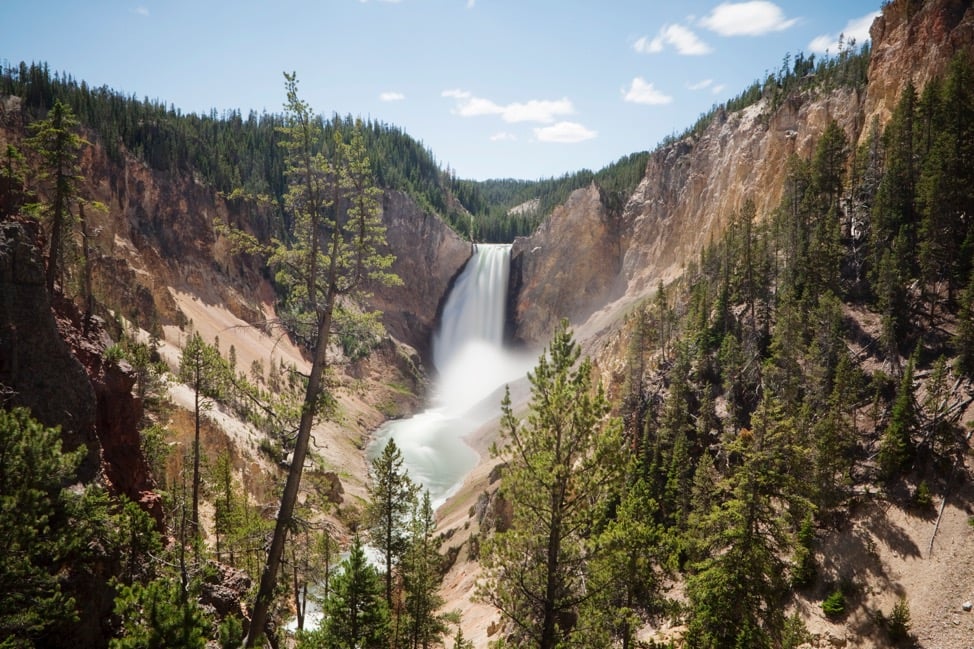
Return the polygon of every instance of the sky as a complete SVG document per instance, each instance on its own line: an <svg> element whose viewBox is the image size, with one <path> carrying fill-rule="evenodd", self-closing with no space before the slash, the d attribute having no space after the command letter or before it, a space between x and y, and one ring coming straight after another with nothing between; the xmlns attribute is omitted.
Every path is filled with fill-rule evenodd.
<svg viewBox="0 0 974 649"><path fill-rule="evenodd" d="M321 115L353 115L399 127L430 149L441 166L462 178L547 178L584 169L597 170L629 153L653 149L664 137L681 133L711 107L735 96L755 80L779 69L785 57L801 52L821 56L837 52L839 35L863 43L882 0L671 1L643 0L170 0L0 0L0 63L42 62L96 88L104 85L130 96L160 100L184 113L234 110L281 113L285 96L283 72L297 72L301 96Z"/></svg>

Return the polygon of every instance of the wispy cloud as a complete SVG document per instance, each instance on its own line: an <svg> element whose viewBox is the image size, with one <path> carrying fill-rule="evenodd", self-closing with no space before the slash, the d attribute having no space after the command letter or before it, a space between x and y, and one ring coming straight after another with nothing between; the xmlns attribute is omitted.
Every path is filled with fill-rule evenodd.
<svg viewBox="0 0 974 649"><path fill-rule="evenodd" d="M636 41L633 47L638 53L658 53L663 51L666 46L672 46L681 55L704 55L712 52L712 48L704 42L691 30L680 25L670 24L662 27L657 35L651 40L644 36Z"/></svg>
<svg viewBox="0 0 974 649"><path fill-rule="evenodd" d="M725 84L718 84L713 86L711 90L714 95L719 94L725 90L726 86Z"/></svg>
<svg viewBox="0 0 974 649"><path fill-rule="evenodd" d="M392 102L401 101L405 99L405 95L399 92L391 91L382 92L379 97L380 101L387 102Z"/></svg>
<svg viewBox="0 0 974 649"><path fill-rule="evenodd" d="M636 77L632 81L628 89L623 89L622 91L625 101L633 103L649 105L665 105L671 103L673 98L660 91L655 88L653 83L645 81L642 77Z"/></svg>
<svg viewBox="0 0 974 649"><path fill-rule="evenodd" d="M490 137L490 141L496 142L503 141L517 141L517 136L511 133L502 131L494 134Z"/></svg>
<svg viewBox="0 0 974 649"><path fill-rule="evenodd" d="M705 79L698 82L692 83L687 83L686 88L692 91L696 91L705 89L711 86L713 82L712 79Z"/></svg>
<svg viewBox="0 0 974 649"><path fill-rule="evenodd" d="M149 9L144 6L139 6L131 11L136 14L143 16L149 16L150 14Z"/></svg>
<svg viewBox="0 0 974 649"><path fill-rule="evenodd" d="M475 8L476 0L467 0L466 8L471 9Z"/></svg>
<svg viewBox="0 0 974 649"><path fill-rule="evenodd" d="M557 116L574 114L574 108L571 101L566 98L555 100L530 100L526 102L515 102L503 105L488 99L477 97L467 91L456 89L443 91L442 96L455 99L454 113L464 117L491 115L498 115L507 123L530 122L549 123L554 122Z"/></svg>
<svg viewBox="0 0 974 649"><path fill-rule="evenodd" d="M589 129L578 123L563 121L550 126L534 128L534 134L538 141L552 143L564 143L571 144L586 141L597 137L597 132Z"/></svg>
<svg viewBox="0 0 974 649"><path fill-rule="evenodd" d="M862 44L870 39L869 30L875 18L880 15L881 11L875 11L860 17L849 20L842 32L843 42L846 46L853 40L857 44ZM824 34L818 36L811 41L808 47L812 52L823 54L827 52L834 54L839 53L839 36L832 34Z"/></svg>
<svg viewBox="0 0 974 649"><path fill-rule="evenodd" d="M779 6L766 0L752 0L747 2L731 3L723 3L714 8L711 12L700 21L701 25L723 36L757 36L788 29L797 23L797 18L787 18Z"/></svg>

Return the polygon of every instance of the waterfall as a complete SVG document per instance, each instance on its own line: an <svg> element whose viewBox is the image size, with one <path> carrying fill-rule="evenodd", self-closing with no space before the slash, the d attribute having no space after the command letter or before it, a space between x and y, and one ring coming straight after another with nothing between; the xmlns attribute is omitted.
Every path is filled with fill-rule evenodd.
<svg viewBox="0 0 974 649"><path fill-rule="evenodd" d="M370 461L379 455L387 440L394 439L402 454L404 466L413 481L429 491L434 506L440 505L457 489L480 458L463 438L500 413L500 390L504 384L523 376L529 365L524 358L506 351L503 346L510 254L510 245L478 244L447 298L438 328L432 339L432 355L438 374L428 409L407 419L388 422L377 430L367 452Z"/></svg>
<svg viewBox="0 0 974 649"><path fill-rule="evenodd" d="M442 372L462 350L466 343L478 341L496 348L501 348L503 341L510 258L510 245L478 245L462 274L457 280L444 306L439 329L434 333L432 346L434 366Z"/></svg>

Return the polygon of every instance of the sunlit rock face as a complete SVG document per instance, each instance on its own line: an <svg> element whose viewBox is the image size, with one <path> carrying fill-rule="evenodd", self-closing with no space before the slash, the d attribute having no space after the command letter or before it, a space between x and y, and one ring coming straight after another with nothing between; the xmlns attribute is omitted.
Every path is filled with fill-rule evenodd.
<svg viewBox="0 0 974 649"><path fill-rule="evenodd" d="M599 188L593 184L572 193L564 205L558 207L530 237L517 238L512 249L510 313L513 341L531 344L544 343L562 318L577 321L584 319L595 309L616 297L619 289L618 279L622 260L620 242L619 217L611 215L603 203Z"/></svg>
<svg viewBox="0 0 974 649"><path fill-rule="evenodd" d="M512 259L511 323L515 340L544 343L559 318L568 317L581 337L593 336L611 326L630 305L653 294L660 282L666 283L677 277L708 243L717 239L746 200L754 201L758 219L767 218L781 201L791 156L809 160L824 129L834 119L853 144L864 140L873 123L884 126L909 80L920 90L933 77L943 74L953 55L974 49L974 8L968 0L943 0L936 2L891 2L871 28L872 47L866 88L808 89L792 93L773 106L767 98L737 112L719 111L707 128L654 150L647 164L646 173L618 217L600 209L595 186L578 190L534 234L515 243ZM633 151L653 144L633 142Z"/></svg>
<svg viewBox="0 0 974 649"><path fill-rule="evenodd" d="M371 306L382 311L383 324L392 336L418 350L424 359L429 360L430 343L439 309L453 282L472 254L472 247L439 218L423 210L410 198L401 192L386 191L383 200L383 222L386 228L387 252L395 256L392 271L403 280L400 286L373 286L372 291Z"/></svg>
<svg viewBox="0 0 974 649"><path fill-rule="evenodd" d="M959 53L970 53L974 47L974 7L969 0L942 0L938 2L893 2L884 8L883 14L874 22L870 31L872 44L868 75L869 84L865 102L863 124L868 126L875 118L881 125L888 120L906 84L911 81L920 90L933 78L943 74L953 57Z"/></svg>
<svg viewBox="0 0 974 649"><path fill-rule="evenodd" d="M696 136L688 136L652 152L645 174L619 214L610 214L603 206L595 186L576 191L532 236L515 242L512 269L512 321L515 339L532 343L545 342L559 318L568 318L583 338L595 334L612 324L628 305L652 295L660 282L666 283L678 276L709 242L715 240L746 201L754 201L759 218L766 218L780 203L791 155L809 159L820 136L833 118L854 142L861 127L862 95L844 87L828 93L794 93L773 110L765 100L735 113L718 112L709 126Z"/></svg>

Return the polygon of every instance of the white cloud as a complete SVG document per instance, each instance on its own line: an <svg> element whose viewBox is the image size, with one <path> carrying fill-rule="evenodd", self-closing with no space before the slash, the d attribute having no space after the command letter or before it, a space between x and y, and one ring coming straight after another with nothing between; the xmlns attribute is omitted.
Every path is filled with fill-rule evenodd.
<svg viewBox="0 0 974 649"><path fill-rule="evenodd" d="M702 90L710 87L712 83L712 79L705 79L695 83L688 83L686 86L688 90L695 91Z"/></svg>
<svg viewBox="0 0 974 649"><path fill-rule="evenodd" d="M712 48L701 40L694 32L680 25L672 24L663 26L657 35L650 41L645 36L636 41L633 47L638 53L659 53L668 45L674 47L679 54L686 55L704 55L712 52Z"/></svg>
<svg viewBox="0 0 974 649"><path fill-rule="evenodd" d="M875 18L880 15L881 11L875 11L860 17L849 20L842 32L843 43L847 46L853 39L858 46L870 39L869 30ZM816 37L809 44L809 50L815 53L823 54L827 52L836 55L840 49L837 35L831 34L824 34Z"/></svg>
<svg viewBox="0 0 974 649"><path fill-rule="evenodd" d="M673 98L661 92L655 88L653 83L645 81L642 77L636 77L632 81L628 90L623 89L624 99L627 102L650 105L663 105L671 103Z"/></svg>
<svg viewBox="0 0 974 649"><path fill-rule="evenodd" d="M535 136L540 142L561 143L577 143L592 139L597 137L597 132L589 129L580 124L573 122L563 121L550 126L535 128L534 131Z"/></svg>
<svg viewBox="0 0 974 649"><path fill-rule="evenodd" d="M713 86L712 90L711 90L714 95L719 94L725 90L726 86L725 84L718 84Z"/></svg>
<svg viewBox="0 0 974 649"><path fill-rule="evenodd" d="M476 0L467 0L466 8L471 9L475 8Z"/></svg>
<svg viewBox="0 0 974 649"><path fill-rule="evenodd" d="M132 11L138 15L145 16L149 16L150 14L149 9L144 6L139 6Z"/></svg>
<svg viewBox="0 0 974 649"><path fill-rule="evenodd" d="M657 37L650 41L647 37L643 36L634 43L633 48L636 52L644 54L661 52L663 48L663 42Z"/></svg>
<svg viewBox="0 0 974 649"><path fill-rule="evenodd" d="M788 19L780 7L773 3L766 0L752 0L747 2L731 3L725 2L716 7L700 21L701 25L723 36L758 36L772 32L785 30L797 24L797 19Z"/></svg>
<svg viewBox="0 0 974 649"><path fill-rule="evenodd" d="M554 101L544 100L531 100L525 103L513 103L504 107L503 117L506 122L519 122L530 121L548 123L553 122L556 115L569 115L574 113L572 102L566 98Z"/></svg>
<svg viewBox="0 0 974 649"><path fill-rule="evenodd" d="M573 114L575 111L571 101L566 98L558 100L530 100L526 102L518 102L502 105L488 99L477 97L467 91L456 89L443 91L442 96L455 99L456 104L453 112L461 116L466 117L489 115L499 115L507 123L529 122L552 123L557 116Z"/></svg>
<svg viewBox="0 0 974 649"><path fill-rule="evenodd" d="M405 99L405 95L399 92L390 91L380 93L379 99L384 102L392 102L401 101Z"/></svg>
<svg viewBox="0 0 974 649"><path fill-rule="evenodd" d="M490 137L490 141L498 142L499 141L517 141L517 136L511 133L502 131L494 134Z"/></svg>

